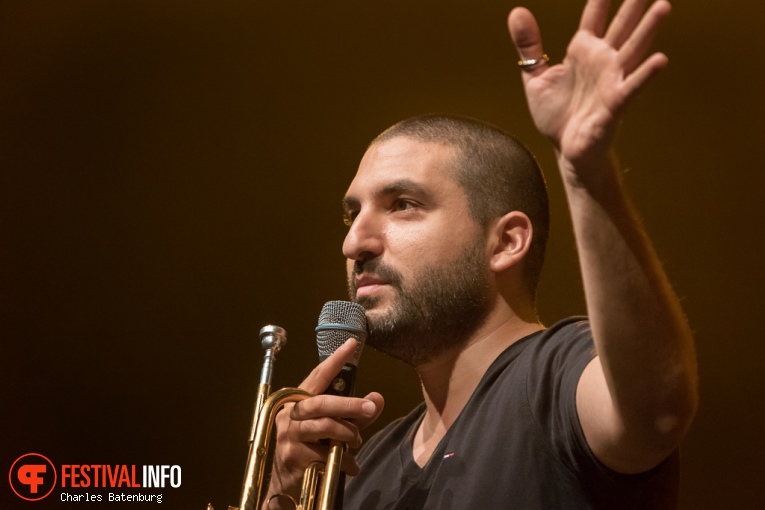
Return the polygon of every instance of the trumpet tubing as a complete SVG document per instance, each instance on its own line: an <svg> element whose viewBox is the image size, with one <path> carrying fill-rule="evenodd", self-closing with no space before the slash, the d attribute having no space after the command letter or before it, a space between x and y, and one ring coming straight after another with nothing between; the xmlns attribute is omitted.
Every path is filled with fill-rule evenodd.
<svg viewBox="0 0 765 510"><path fill-rule="evenodd" d="M238 507L229 506L227 510L260 510L264 491L263 487L269 447L276 415L285 404L301 401L313 395L299 388L284 388L271 393L271 378L276 354L286 342L286 332L278 326L265 326L260 333L262 346L266 350L255 406L255 410L249 438L249 449L240 499ZM343 443L333 441L330 446L330 452L326 464L313 463L305 470L299 504L296 502L296 510L333 510L340 476L340 466L344 449ZM212 504L208 503L207 510L214 510Z"/></svg>
<svg viewBox="0 0 765 510"><path fill-rule="evenodd" d="M255 510L260 501L263 490L263 482L267 460L268 450L273 424L276 414L284 404L301 401L313 395L299 388L285 388L275 392L266 399L261 410L256 429L254 441L251 446L240 503L239 510Z"/></svg>

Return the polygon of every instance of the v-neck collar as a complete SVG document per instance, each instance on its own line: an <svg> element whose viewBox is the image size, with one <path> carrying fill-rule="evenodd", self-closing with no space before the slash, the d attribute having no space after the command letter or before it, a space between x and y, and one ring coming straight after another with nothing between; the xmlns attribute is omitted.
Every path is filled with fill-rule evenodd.
<svg viewBox="0 0 765 510"><path fill-rule="evenodd" d="M416 433L425 415L427 409L424 401L410 413L411 424L405 440L399 444L399 457L403 475L408 478L418 478L427 472L433 471L432 465L436 463L434 459L441 460L452 436L454 430L458 428L461 418L472 405L477 395L482 394L481 390L493 377L493 373L519 356L532 339L544 333L547 329L543 329L534 332L514 342L498 355L486 371L460 413L436 446L426 464L422 468L416 463L413 454L413 444Z"/></svg>

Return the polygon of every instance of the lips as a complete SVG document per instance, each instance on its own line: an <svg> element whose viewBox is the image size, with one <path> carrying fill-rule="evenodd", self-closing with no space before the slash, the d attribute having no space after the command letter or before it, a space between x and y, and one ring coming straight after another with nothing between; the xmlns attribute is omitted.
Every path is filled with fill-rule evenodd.
<svg viewBox="0 0 765 510"><path fill-rule="evenodd" d="M388 285L390 283L376 276L365 274L354 277L354 286L357 298L373 294L375 292L384 286Z"/></svg>
<svg viewBox="0 0 765 510"><path fill-rule="evenodd" d="M351 298L359 302L363 302L364 306L372 306L372 301L376 301L380 296L379 292L383 290L383 287L392 287L395 292L400 292L402 279L399 273L387 264L383 263L379 256L368 260L358 260L354 261L352 270L349 276L349 286L351 294Z"/></svg>

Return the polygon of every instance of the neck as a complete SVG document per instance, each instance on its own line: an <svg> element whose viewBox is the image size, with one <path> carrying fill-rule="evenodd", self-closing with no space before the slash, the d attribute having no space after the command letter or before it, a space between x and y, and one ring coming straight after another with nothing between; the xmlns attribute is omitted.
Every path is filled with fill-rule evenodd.
<svg viewBox="0 0 765 510"><path fill-rule="evenodd" d="M421 439L426 440L430 437L441 438L459 415L488 368L501 352L518 340L544 327L535 320L528 320L512 313L495 313L490 315L485 324L461 346L446 352L435 359L416 367L422 386L427 410L418 434L422 433Z"/></svg>

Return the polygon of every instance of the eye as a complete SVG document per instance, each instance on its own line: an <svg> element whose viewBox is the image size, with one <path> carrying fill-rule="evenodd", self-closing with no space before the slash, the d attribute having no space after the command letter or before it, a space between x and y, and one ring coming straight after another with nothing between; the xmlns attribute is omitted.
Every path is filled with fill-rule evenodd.
<svg viewBox="0 0 765 510"><path fill-rule="evenodd" d="M356 212L350 211L346 211L343 215L343 222L346 226L350 227L352 224L357 214Z"/></svg>
<svg viewBox="0 0 765 510"><path fill-rule="evenodd" d="M407 199L397 199L393 205L393 210L398 211L403 211L415 208L416 204L412 201Z"/></svg>

